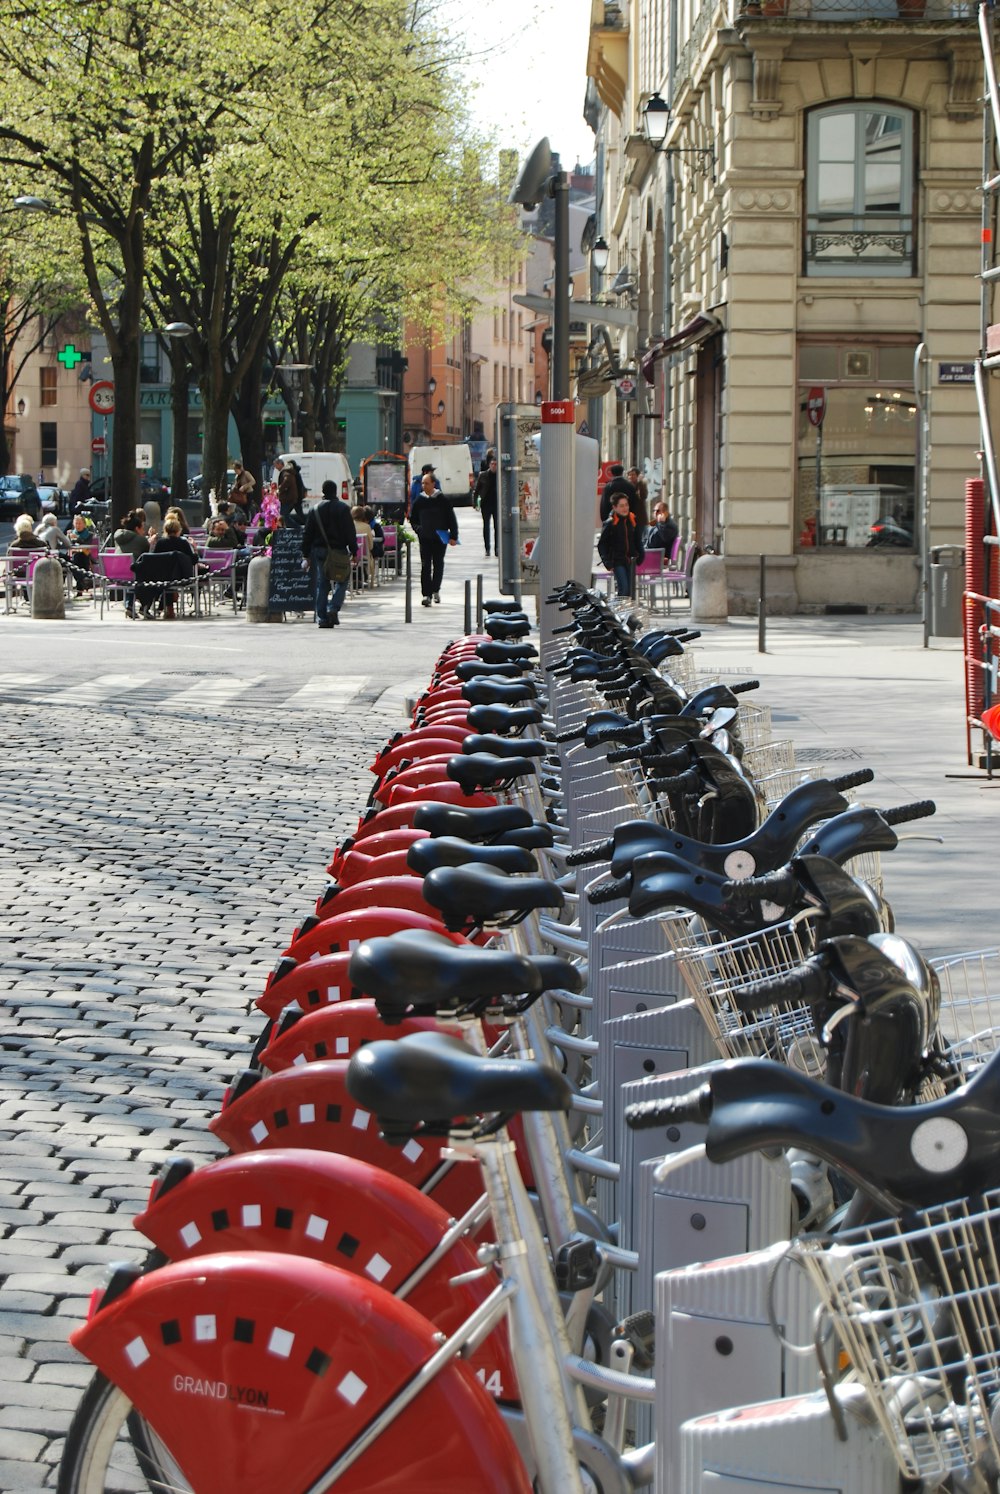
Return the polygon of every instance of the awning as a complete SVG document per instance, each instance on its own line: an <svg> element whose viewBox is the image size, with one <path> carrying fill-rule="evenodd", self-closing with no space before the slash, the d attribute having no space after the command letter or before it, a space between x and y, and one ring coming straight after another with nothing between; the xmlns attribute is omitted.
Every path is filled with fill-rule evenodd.
<svg viewBox="0 0 1000 1494"><path fill-rule="evenodd" d="M646 382L652 385L655 381L655 364L662 359L697 345L722 330L722 322L710 312L701 311L685 325L668 337L662 338L648 349L641 361L641 369Z"/></svg>

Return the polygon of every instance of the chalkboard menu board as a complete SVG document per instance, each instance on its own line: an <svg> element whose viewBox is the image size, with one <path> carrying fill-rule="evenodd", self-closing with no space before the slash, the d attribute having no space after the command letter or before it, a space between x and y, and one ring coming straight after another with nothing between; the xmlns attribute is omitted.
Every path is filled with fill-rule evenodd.
<svg viewBox="0 0 1000 1494"><path fill-rule="evenodd" d="M314 612L314 594L310 570L302 570L302 530L297 528L275 530L271 551L268 596L268 612Z"/></svg>

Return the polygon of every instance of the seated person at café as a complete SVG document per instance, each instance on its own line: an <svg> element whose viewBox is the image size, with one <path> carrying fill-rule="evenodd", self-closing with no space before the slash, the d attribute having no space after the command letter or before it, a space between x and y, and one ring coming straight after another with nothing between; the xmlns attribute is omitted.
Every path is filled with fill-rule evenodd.
<svg viewBox="0 0 1000 1494"><path fill-rule="evenodd" d="M116 550L120 553L135 555L146 553L150 548L150 541L146 531L146 516L143 509L137 507L124 516L118 529L113 536Z"/></svg>
<svg viewBox="0 0 1000 1494"><path fill-rule="evenodd" d="M76 595L80 595L86 590L92 589L93 556L98 546L98 537L96 531L82 514L78 513L73 518L69 538L71 543L69 567L74 579Z"/></svg>
<svg viewBox="0 0 1000 1494"><path fill-rule="evenodd" d="M45 540L34 534L34 522L29 514L21 514L15 521L15 535L8 547L8 555L24 554L26 556L33 552L48 553L49 547ZM20 564L14 565L8 564L8 580L12 578L22 581L26 579L28 572L28 564L26 560Z"/></svg>
<svg viewBox="0 0 1000 1494"><path fill-rule="evenodd" d="M172 516L164 520L163 533L150 552L155 556L173 554L178 557L178 577L186 580L194 574L197 557L188 540L182 536L179 521ZM164 618L172 621L176 615L177 593L155 581L146 583L140 580L135 593L136 604L141 608L143 617L149 618L154 604L162 599Z"/></svg>
<svg viewBox="0 0 1000 1494"><path fill-rule="evenodd" d="M56 514L50 511L44 514L40 522L35 528L35 536L44 541L49 549L61 559L70 551L71 543L67 536L59 526L58 518Z"/></svg>

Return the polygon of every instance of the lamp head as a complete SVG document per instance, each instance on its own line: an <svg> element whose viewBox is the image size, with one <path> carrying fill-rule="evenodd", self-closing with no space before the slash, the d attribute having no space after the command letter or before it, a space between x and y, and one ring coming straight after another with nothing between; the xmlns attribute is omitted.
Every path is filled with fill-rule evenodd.
<svg viewBox="0 0 1000 1494"><path fill-rule="evenodd" d="M594 269L600 276L607 270L611 249L602 235L593 244L591 250L591 262Z"/></svg>
<svg viewBox="0 0 1000 1494"><path fill-rule="evenodd" d="M670 107L657 91L648 100L643 111L643 123L647 139L657 151L665 140L670 120Z"/></svg>
<svg viewBox="0 0 1000 1494"><path fill-rule="evenodd" d="M545 193L546 187L553 170L553 157L548 138L544 137L536 145L522 167L508 198L508 203L512 205L520 205L529 210L535 209Z"/></svg>

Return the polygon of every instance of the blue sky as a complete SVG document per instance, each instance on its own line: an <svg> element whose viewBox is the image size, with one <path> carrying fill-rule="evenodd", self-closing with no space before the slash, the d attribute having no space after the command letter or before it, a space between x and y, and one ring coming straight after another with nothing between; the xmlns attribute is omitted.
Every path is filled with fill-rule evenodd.
<svg viewBox="0 0 1000 1494"><path fill-rule="evenodd" d="M465 37L469 52L469 77L476 85L467 100L475 122L494 133L500 146L515 147L523 154L545 135L568 168L579 158L584 165L592 159L594 136L581 115L586 84L585 67L591 6L588 0L481 0L473 6L460 0L443 0L442 12L452 30Z"/></svg>

